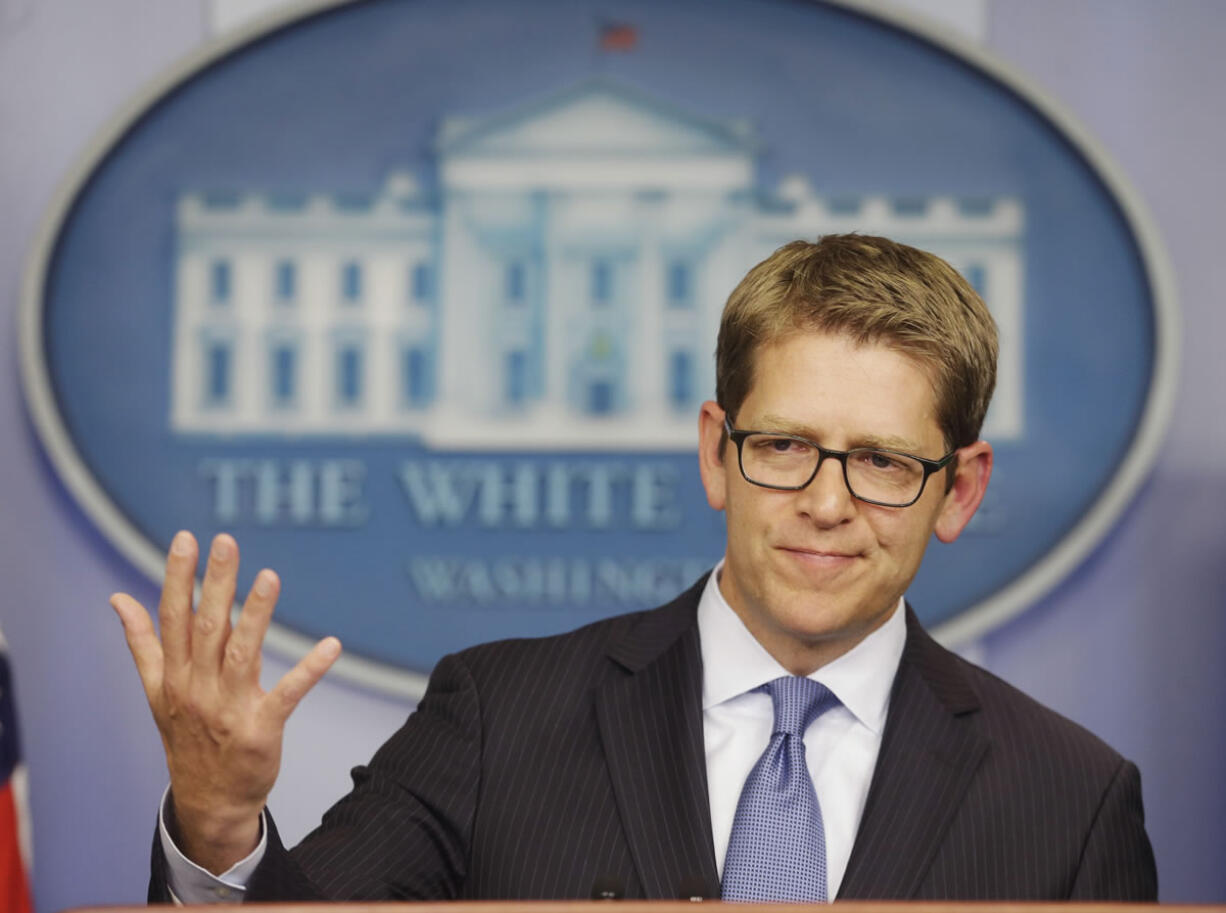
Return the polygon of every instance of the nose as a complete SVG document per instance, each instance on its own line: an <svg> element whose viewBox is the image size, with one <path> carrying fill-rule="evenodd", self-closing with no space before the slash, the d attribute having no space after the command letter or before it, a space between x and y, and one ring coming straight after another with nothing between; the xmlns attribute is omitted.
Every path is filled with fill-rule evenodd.
<svg viewBox="0 0 1226 913"><path fill-rule="evenodd" d="M798 509L821 527L832 527L848 520L855 514L855 500L846 485L842 466L838 458L826 457L822 461L814 478L806 488L798 492Z"/></svg>

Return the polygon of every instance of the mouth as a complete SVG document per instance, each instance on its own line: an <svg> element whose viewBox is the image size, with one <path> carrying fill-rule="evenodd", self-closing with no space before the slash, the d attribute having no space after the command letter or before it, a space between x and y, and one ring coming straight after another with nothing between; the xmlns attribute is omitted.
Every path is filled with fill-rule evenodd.
<svg viewBox="0 0 1226 913"><path fill-rule="evenodd" d="M791 578L794 584L803 588L823 588L840 585L850 579L848 575L854 574L860 566L858 554L832 549L786 547L778 547L777 553L783 558L783 572L786 577Z"/></svg>
<svg viewBox="0 0 1226 913"><path fill-rule="evenodd" d="M859 557L860 553L836 550L785 546L780 546L779 550L795 560L816 567L840 567L849 564Z"/></svg>

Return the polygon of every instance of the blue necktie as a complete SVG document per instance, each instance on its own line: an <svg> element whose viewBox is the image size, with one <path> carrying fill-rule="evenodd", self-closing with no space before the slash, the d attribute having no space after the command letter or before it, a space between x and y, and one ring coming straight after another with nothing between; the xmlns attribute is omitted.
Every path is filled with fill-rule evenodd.
<svg viewBox="0 0 1226 913"><path fill-rule="evenodd" d="M774 707L774 730L768 746L747 777L737 806L723 871L722 898L727 901L827 901L827 883L825 837L822 814L805 758L804 732L813 720L839 701L824 685L803 677L781 677L759 688L771 694Z"/></svg>

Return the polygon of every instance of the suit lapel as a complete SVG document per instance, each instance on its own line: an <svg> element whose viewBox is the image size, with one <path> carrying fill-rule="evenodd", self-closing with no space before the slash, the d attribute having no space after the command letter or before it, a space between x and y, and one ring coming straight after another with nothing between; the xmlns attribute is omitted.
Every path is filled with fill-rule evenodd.
<svg viewBox="0 0 1226 913"><path fill-rule="evenodd" d="M958 667L957 661L924 632L909 607L907 611L907 642L894 686L880 753L861 823L839 894L839 899L913 898L932 863L944 833L962 801L989 744L969 721L978 708L978 701Z"/></svg>
<svg viewBox="0 0 1226 913"><path fill-rule="evenodd" d="M705 578L668 606L647 614L608 654L620 668L596 693L597 713L614 792L630 848L647 897L676 898L682 893L719 897L719 886L711 832L701 705L701 657L695 611Z"/></svg>

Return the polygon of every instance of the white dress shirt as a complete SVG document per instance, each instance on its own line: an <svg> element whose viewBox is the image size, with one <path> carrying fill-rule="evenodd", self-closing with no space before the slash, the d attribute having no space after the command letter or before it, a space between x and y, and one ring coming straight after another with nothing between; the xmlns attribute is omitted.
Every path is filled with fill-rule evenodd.
<svg viewBox="0 0 1226 913"><path fill-rule="evenodd" d="M833 692L841 703L817 718L805 732L806 758L822 810L826 836L828 897L835 898L847 866L881 743L891 687L901 656L906 634L901 598L899 606L885 623L850 651L810 675ZM716 861L721 876L735 811L745 779L770 740L773 727L773 705L768 694L747 692L788 673L754 638L722 596L717 583L723 562L712 573L699 602L698 620L703 666L703 716L709 795ZM218 878L190 861L177 849L165 825L165 795L159 815L159 834L167 862L168 886L176 903L197 904L241 901L246 883L265 852L265 827L257 849Z"/></svg>
<svg viewBox="0 0 1226 913"><path fill-rule="evenodd" d="M262 812L260 835L256 848L245 858L236 863L219 877L214 875L190 860L179 850L170 835L166 822L166 808L170 792L168 786L159 807L159 836L167 863L167 884L175 905L221 903L240 903L245 895L245 886L261 860L266 849L267 829Z"/></svg>
<svg viewBox="0 0 1226 913"><path fill-rule="evenodd" d="M835 898L846 870L880 748L890 694L905 642L905 615L901 601L888 620L855 647L809 676L831 690L841 703L820 715L805 731L806 758L822 812L826 838L828 897ZM717 583L722 564L711 574L698 606L698 623L703 663L703 718L710 808L716 861L721 876L737 804L747 776L769 743L774 723L773 701L768 693L752 693L754 689L778 677L790 675L751 634L725 600Z"/></svg>

